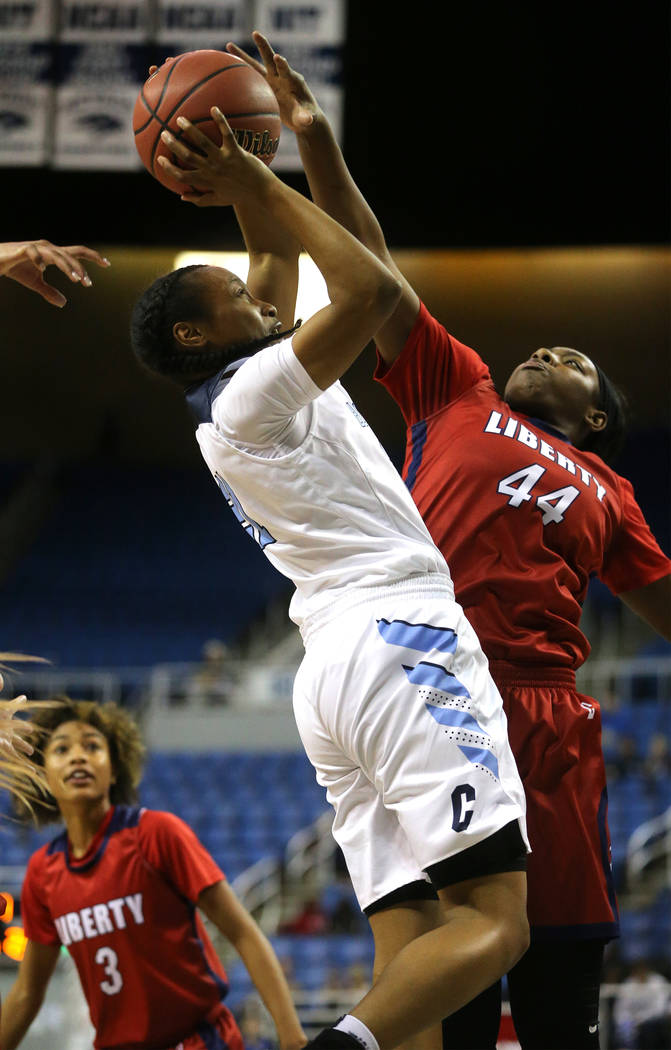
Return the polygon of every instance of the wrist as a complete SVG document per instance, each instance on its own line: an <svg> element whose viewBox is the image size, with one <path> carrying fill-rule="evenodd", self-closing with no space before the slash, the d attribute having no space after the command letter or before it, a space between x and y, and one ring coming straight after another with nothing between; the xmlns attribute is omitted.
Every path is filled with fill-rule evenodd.
<svg viewBox="0 0 671 1050"><path fill-rule="evenodd" d="M303 126L295 132L298 139L308 141L313 138L317 139L329 132L330 128L327 118L323 110L316 105L312 113L313 119L309 124Z"/></svg>

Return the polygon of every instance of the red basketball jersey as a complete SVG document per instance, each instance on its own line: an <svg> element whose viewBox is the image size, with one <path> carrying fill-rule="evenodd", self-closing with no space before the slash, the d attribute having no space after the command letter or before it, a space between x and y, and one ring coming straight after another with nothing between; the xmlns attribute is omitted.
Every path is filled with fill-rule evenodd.
<svg viewBox="0 0 671 1050"><path fill-rule="evenodd" d="M75 860L71 856L65 831L35 853L29 861L21 895L22 915L26 937L41 944L65 944L78 969L96 1035L96 1048L163 1048L178 1044L204 1022L213 1020L225 1009L222 1001L228 990L227 978L197 914L195 904L200 893L225 877L191 830L175 815L118 805L107 814L86 856Z"/></svg>
<svg viewBox="0 0 671 1050"><path fill-rule="evenodd" d="M433 539L448 562L458 599L491 660L578 668L588 656L590 646L578 626L589 579L595 574L616 594L651 583L671 572L671 562L658 546L636 502L631 484L616 474L597 455L577 450L557 431L510 408L495 391L488 368L476 353L450 336L423 306L402 353L389 370L380 359L375 375L399 404L408 427L403 475Z"/></svg>

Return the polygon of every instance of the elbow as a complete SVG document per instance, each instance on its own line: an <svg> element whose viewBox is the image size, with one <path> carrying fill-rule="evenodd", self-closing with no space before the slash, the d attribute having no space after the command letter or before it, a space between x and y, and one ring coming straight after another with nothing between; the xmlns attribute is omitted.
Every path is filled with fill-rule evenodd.
<svg viewBox="0 0 671 1050"><path fill-rule="evenodd" d="M382 275L371 290L365 305L366 314L370 317L374 317L379 325L383 323L394 311L400 299L402 291L402 282L387 270L386 274Z"/></svg>

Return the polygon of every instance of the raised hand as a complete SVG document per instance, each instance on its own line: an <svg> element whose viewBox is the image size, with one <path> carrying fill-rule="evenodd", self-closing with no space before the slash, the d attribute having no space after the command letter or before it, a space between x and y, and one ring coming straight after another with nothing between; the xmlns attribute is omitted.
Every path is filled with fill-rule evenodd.
<svg viewBox="0 0 671 1050"><path fill-rule="evenodd" d="M229 42L226 47L227 51L246 62L250 67L264 76L276 96L280 109L281 120L289 129L299 134L312 124L320 109L302 74L294 71L284 57L274 52L267 38L258 31L254 31L252 36L262 58L262 63L255 59L234 43Z"/></svg>
<svg viewBox="0 0 671 1050"><path fill-rule="evenodd" d="M1 701L0 706L0 754L13 756L19 754L30 756L33 752L33 748L26 738L31 732L31 724L14 716L27 706L27 697L23 695L17 697L10 701Z"/></svg>
<svg viewBox="0 0 671 1050"><path fill-rule="evenodd" d="M80 283L85 287L90 287L92 282L81 260L93 262L100 266L106 267L111 264L95 250L80 245L64 247L56 246L45 239L18 242L7 242L0 244L0 274L9 277L38 294L53 306L62 307L67 303L66 296L46 281L43 273L49 265L55 265L74 283Z"/></svg>
<svg viewBox="0 0 671 1050"><path fill-rule="evenodd" d="M185 185L185 192L180 198L199 207L233 205L253 196L264 180L276 178L263 162L239 146L228 123L218 107L213 107L210 112L222 136L221 146L217 145L200 131L184 117L178 117L177 122L185 138L179 139L165 129L161 135L162 140L182 163L180 168L164 156L158 157L158 163L177 181Z"/></svg>

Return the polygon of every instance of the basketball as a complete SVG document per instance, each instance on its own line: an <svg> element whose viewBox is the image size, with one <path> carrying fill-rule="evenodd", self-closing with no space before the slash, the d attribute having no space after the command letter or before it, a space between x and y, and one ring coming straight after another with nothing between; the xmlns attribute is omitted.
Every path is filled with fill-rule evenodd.
<svg viewBox="0 0 671 1050"><path fill-rule="evenodd" d="M157 162L162 155L176 163L175 157L161 139L161 132L167 128L178 140L184 136L176 122L176 117L183 116L217 144L221 141L221 135L210 114L212 106L218 106L227 119L240 146L258 157L267 164L271 163L278 147L281 125L277 101L264 77L235 56L217 50L196 50L167 60L147 80L139 92L134 108L133 121L136 148L144 166L160 182L175 193L183 194L186 188L168 175Z"/></svg>

